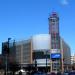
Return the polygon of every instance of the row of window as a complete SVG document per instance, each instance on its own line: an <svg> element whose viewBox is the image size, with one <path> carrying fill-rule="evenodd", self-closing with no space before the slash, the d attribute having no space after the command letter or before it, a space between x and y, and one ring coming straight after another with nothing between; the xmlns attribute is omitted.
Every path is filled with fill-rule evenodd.
<svg viewBox="0 0 75 75"><path fill-rule="evenodd" d="M52 18L51 17L50 22L57 22L59 20L56 18Z"/></svg>
<svg viewBox="0 0 75 75"><path fill-rule="evenodd" d="M59 71L60 67L60 63L53 63L52 66L53 66L53 70L55 70Z"/></svg>
<svg viewBox="0 0 75 75"><path fill-rule="evenodd" d="M51 44L51 48L54 49L60 49L60 44Z"/></svg>
<svg viewBox="0 0 75 75"><path fill-rule="evenodd" d="M60 47L60 39L59 34L51 34L51 48L54 49L59 49Z"/></svg>

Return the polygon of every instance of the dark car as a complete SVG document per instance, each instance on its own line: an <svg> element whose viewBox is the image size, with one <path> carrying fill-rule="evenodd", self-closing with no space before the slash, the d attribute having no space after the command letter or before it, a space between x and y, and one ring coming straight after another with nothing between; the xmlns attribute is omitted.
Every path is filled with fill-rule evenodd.
<svg viewBox="0 0 75 75"><path fill-rule="evenodd" d="M57 72L57 75L61 75L61 72Z"/></svg>
<svg viewBox="0 0 75 75"><path fill-rule="evenodd" d="M34 73L34 75L48 75L45 73L41 72L38 72Z"/></svg>
<svg viewBox="0 0 75 75"><path fill-rule="evenodd" d="M63 75L69 75L69 72L64 72Z"/></svg>
<svg viewBox="0 0 75 75"><path fill-rule="evenodd" d="M71 72L70 71L69 75L75 75L75 71Z"/></svg>
<svg viewBox="0 0 75 75"><path fill-rule="evenodd" d="M56 73L55 72L51 72L51 74L49 75L56 75Z"/></svg>

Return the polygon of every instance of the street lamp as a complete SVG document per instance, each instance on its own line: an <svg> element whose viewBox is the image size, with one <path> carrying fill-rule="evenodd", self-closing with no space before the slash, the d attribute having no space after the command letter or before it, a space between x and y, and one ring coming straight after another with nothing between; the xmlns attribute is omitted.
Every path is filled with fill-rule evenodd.
<svg viewBox="0 0 75 75"><path fill-rule="evenodd" d="M47 73L47 50L46 52L46 75Z"/></svg>
<svg viewBox="0 0 75 75"><path fill-rule="evenodd" d="M37 61L36 58L37 60L36 56L37 56L35 52L35 68L37 71Z"/></svg>
<svg viewBox="0 0 75 75"><path fill-rule="evenodd" d="M10 49L9 51L10 47L9 49L9 43L11 39L12 38L8 38L8 55L9 53Z"/></svg>
<svg viewBox="0 0 75 75"><path fill-rule="evenodd" d="M9 42L11 38L8 38L7 47L5 48L6 49L6 54L5 54L5 57L6 57L6 75L7 75L7 71L8 71L8 65L7 64L8 64L8 55L9 55ZM7 49L6 48L7 48Z"/></svg>
<svg viewBox="0 0 75 75"><path fill-rule="evenodd" d="M46 52L46 75L47 73L47 55L48 49Z"/></svg>

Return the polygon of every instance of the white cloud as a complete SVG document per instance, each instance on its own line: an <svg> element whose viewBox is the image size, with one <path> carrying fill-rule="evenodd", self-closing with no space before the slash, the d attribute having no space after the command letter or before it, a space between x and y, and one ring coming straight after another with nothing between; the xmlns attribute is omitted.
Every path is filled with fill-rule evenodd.
<svg viewBox="0 0 75 75"><path fill-rule="evenodd" d="M68 0L61 0L62 5L67 5L68 4Z"/></svg>

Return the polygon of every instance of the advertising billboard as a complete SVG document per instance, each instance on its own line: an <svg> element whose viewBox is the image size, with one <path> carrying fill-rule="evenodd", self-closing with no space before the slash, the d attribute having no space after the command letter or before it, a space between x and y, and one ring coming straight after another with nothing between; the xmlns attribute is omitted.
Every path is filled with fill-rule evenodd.
<svg viewBox="0 0 75 75"><path fill-rule="evenodd" d="M52 59L55 58L53 59L59 58L57 59L61 58L61 54L59 53L53 53L55 54L51 54L51 59Z"/></svg>

